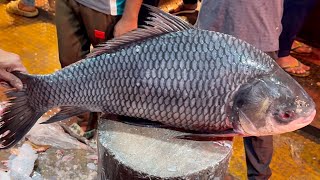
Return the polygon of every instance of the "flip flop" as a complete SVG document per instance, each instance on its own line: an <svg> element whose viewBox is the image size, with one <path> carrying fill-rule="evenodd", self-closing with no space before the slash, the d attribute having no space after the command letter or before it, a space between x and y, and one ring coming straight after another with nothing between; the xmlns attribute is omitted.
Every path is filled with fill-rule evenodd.
<svg viewBox="0 0 320 180"><path fill-rule="evenodd" d="M290 68L302 68L301 63L299 60L296 60L297 64L295 65L290 65L281 67L280 65L280 67L289 74L294 76L301 77L306 77L310 75L310 71L306 70L305 71L304 73L294 73L289 71Z"/></svg>
<svg viewBox="0 0 320 180"><path fill-rule="evenodd" d="M20 10L18 6L20 2L20 0L16 0L18 1L13 1L7 4L6 7L6 11L9 13L18 15L30 18L33 17L37 16L39 13L38 9L35 9L37 10L31 12L27 11Z"/></svg>
<svg viewBox="0 0 320 180"><path fill-rule="evenodd" d="M298 41L294 41L294 43L292 43L296 46L295 47L291 49L292 54L293 53L300 54L308 54L312 53L312 47L309 46L303 43Z"/></svg>
<svg viewBox="0 0 320 180"><path fill-rule="evenodd" d="M189 9L188 7L187 9L184 3L180 3L182 4L179 4L176 8L169 10L169 13L174 15L185 14L191 14L196 12L197 4L192 5L195 6Z"/></svg>

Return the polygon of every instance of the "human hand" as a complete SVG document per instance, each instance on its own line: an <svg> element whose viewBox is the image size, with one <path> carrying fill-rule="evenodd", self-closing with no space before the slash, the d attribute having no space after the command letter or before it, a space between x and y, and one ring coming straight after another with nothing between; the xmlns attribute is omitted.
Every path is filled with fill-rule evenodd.
<svg viewBox="0 0 320 180"><path fill-rule="evenodd" d="M115 26L114 28L114 32L113 33L114 37L118 37L126 33L136 29L138 28L137 20L133 19L129 19L129 18L122 17Z"/></svg>
<svg viewBox="0 0 320 180"><path fill-rule="evenodd" d="M22 90L23 85L20 79L11 73L12 72L14 71L27 72L26 68L22 65L19 55L12 53L4 51L0 49L0 80L7 82L12 86L20 90L21 88Z"/></svg>

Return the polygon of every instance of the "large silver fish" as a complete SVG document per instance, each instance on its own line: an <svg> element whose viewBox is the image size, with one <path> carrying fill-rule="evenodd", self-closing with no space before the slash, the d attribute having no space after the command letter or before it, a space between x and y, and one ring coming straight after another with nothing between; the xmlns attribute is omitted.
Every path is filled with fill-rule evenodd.
<svg viewBox="0 0 320 180"><path fill-rule="evenodd" d="M0 138L1 148L8 148L12 146L24 136L36 122L40 116L52 108L59 107L63 110L47 122L52 122L89 111L102 112L146 119L156 122L160 122L162 126L177 128L202 134L219 134L223 136L235 135L256 136L276 134L296 130L309 124L315 116L315 105L313 101L298 83L279 67L272 58L245 42L225 34L197 29L180 19L152 7L144 6L151 14L148 25L120 37L107 42L99 47L89 56L85 59L49 75L30 75L17 73L24 83L24 88L20 91L12 90L7 93L10 99L10 105L6 108L5 113L0 121Z"/></svg>

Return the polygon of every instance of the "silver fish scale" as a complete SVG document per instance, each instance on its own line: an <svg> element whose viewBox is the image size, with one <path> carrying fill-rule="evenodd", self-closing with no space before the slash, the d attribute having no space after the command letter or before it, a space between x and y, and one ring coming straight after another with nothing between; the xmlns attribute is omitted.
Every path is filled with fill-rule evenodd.
<svg viewBox="0 0 320 180"><path fill-rule="evenodd" d="M43 109L59 106L76 106L86 108L90 110L144 118L170 125L191 130L199 130L208 132L228 128L226 121L227 117L226 110L238 88L252 77L270 72L274 64L268 57L246 43L224 34L193 29L181 32L176 32L148 39L138 43L122 48L111 54L103 54L68 67L51 75L43 76L37 76L34 87L28 93L32 94L32 100L33 106ZM50 107L46 106L49 101ZM41 89L47 90L43 93Z"/></svg>

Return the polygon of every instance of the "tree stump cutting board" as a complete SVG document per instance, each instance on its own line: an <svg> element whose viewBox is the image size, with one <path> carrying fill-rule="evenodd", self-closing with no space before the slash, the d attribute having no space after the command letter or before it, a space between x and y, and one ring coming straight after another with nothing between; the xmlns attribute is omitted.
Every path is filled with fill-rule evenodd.
<svg viewBox="0 0 320 180"><path fill-rule="evenodd" d="M98 175L98 179L121 180L160 179L193 179L197 180L214 179L223 179L228 167L229 160L232 152L232 140L206 141L194 141L174 138L185 133L167 129L140 127L126 124L105 119L100 119L98 127L98 152L99 156Z"/></svg>

